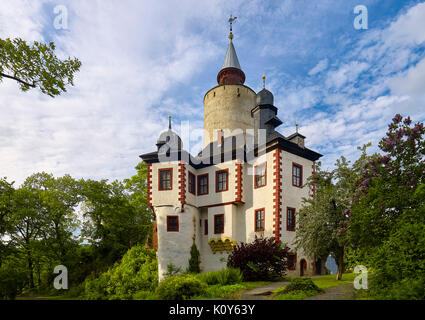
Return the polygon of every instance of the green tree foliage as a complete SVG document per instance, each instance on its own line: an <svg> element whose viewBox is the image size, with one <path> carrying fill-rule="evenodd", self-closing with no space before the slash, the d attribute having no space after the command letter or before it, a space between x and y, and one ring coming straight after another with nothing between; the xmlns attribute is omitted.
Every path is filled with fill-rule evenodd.
<svg viewBox="0 0 425 320"><path fill-rule="evenodd" d="M73 85L74 75L81 68L81 63L77 58L72 59L60 60L55 54L55 46L53 42L47 44L35 41L31 46L25 41L19 38L11 39L6 39L0 39L0 82L5 78L14 80L18 82L22 91L26 91L32 88L39 88L43 93L53 97L59 95L63 92L66 92L66 85Z"/></svg>
<svg viewBox="0 0 425 320"><path fill-rule="evenodd" d="M335 165L335 169L331 171L322 170L319 162L315 168L315 174L309 177L307 185L310 189L315 189L314 196L307 198L303 198L303 204L298 214L297 218L298 224L296 238L296 246L312 257L325 259L330 254L335 257L338 267L337 279L340 280L344 269L344 253L347 249L344 248L343 242L339 241L339 236L341 229L347 224L348 218L347 213L351 206L355 192L355 181L360 169L368 157L366 153L366 148L370 145L365 145L362 149L362 156L351 166L344 156L338 159Z"/></svg>
<svg viewBox="0 0 425 320"><path fill-rule="evenodd" d="M237 268L241 270L245 281L274 280L282 278L286 273L288 265L288 257L289 247L283 247L280 242L276 242L273 237L267 238L257 238L251 243L241 243L237 245L228 257L227 266L231 268Z"/></svg>
<svg viewBox="0 0 425 320"><path fill-rule="evenodd" d="M158 281L158 269L155 251L146 249L141 246L133 246L123 257L121 262L116 264L106 272L101 274L98 278L90 279L86 279L85 290L85 294L86 298L91 300L110 299L132 299L136 293L140 298L140 292L151 292L156 289Z"/></svg>
<svg viewBox="0 0 425 320"><path fill-rule="evenodd" d="M362 173L356 182L358 190L352 209L349 213L348 226L342 229L341 240L352 244L365 258L365 262L374 272L372 283L377 295L389 298L410 298L424 299L425 271L424 267L425 255L425 214L425 141L424 137L425 131L423 123L412 124L410 117L404 118L397 114L390 125L386 136L380 141L379 146L383 154L374 155L363 167Z"/></svg>
<svg viewBox="0 0 425 320"><path fill-rule="evenodd" d="M193 243L190 252L190 256L189 263L188 272L193 273L199 273L201 272L200 265L200 253L195 243Z"/></svg>

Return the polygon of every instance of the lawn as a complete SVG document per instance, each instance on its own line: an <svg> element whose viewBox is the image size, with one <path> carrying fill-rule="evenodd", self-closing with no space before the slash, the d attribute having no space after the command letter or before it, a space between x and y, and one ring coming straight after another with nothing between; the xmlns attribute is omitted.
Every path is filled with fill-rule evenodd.
<svg viewBox="0 0 425 320"><path fill-rule="evenodd" d="M197 296L192 299L215 299L213 298L225 299L240 300L243 292L247 290L251 289L268 284L271 282L259 281L254 282L243 282L235 284L229 285L209 285L205 294Z"/></svg>
<svg viewBox="0 0 425 320"><path fill-rule="evenodd" d="M349 283L353 283L354 278L358 275L351 273L344 273L341 280L336 280L336 275L328 275L313 277L311 278L314 284L320 289L324 291L330 288L342 285ZM283 287L274 290L274 300L302 300L310 296L313 296L319 294L318 292L313 290L309 291L296 291L282 294L281 291L285 288Z"/></svg>

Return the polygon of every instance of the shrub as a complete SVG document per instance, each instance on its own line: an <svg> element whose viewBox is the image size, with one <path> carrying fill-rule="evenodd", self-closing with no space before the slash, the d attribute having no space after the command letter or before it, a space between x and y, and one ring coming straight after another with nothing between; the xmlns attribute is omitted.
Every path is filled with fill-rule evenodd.
<svg viewBox="0 0 425 320"><path fill-rule="evenodd" d="M228 259L227 266L233 268L239 268L243 275L244 281L256 281L263 280L267 281L280 279L286 274L287 266L287 260L289 249L288 247L284 247L272 237L268 238L257 238L251 243L241 243L235 247L233 252L229 255Z"/></svg>
<svg viewBox="0 0 425 320"><path fill-rule="evenodd" d="M200 254L197 248L195 243L193 243L191 249L190 254L191 256L189 260L189 266L187 271L191 273L200 273Z"/></svg>
<svg viewBox="0 0 425 320"><path fill-rule="evenodd" d="M223 286L224 285L229 285L239 283L243 281L243 275L239 269L231 268L227 268L219 271L213 271L197 275L197 278L209 285L214 285L218 284Z"/></svg>
<svg viewBox="0 0 425 320"><path fill-rule="evenodd" d="M0 300L7 299L14 300L17 294L21 293L20 292L27 282L27 277L25 271L18 268L14 265L6 262L1 265L0 270Z"/></svg>
<svg viewBox="0 0 425 320"><path fill-rule="evenodd" d="M132 299L134 294L140 291L154 291L157 286L158 280L158 276L156 254L155 250L149 250L139 246L135 246L123 256L122 262L116 264L106 272L101 274L98 278L87 277L85 285L85 295L87 299L92 299L96 300L103 299Z"/></svg>
<svg viewBox="0 0 425 320"><path fill-rule="evenodd" d="M291 281L280 293L286 293L298 291L309 292L317 292L315 293L321 292L321 289L313 282L311 278L293 278Z"/></svg>
<svg viewBox="0 0 425 320"><path fill-rule="evenodd" d="M182 300L189 299L194 296L202 295L207 290L207 285L196 277L196 276L188 274L184 274L182 275L170 276L161 281L156 291L159 298L163 300Z"/></svg>

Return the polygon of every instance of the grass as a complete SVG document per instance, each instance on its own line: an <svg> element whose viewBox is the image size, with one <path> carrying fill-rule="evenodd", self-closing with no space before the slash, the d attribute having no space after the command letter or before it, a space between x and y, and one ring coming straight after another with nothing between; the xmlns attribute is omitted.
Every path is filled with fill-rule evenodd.
<svg viewBox="0 0 425 320"><path fill-rule="evenodd" d="M321 290L325 290L330 288L335 287L349 283L353 283L354 278L358 275L351 273L344 273L341 280L336 280L336 275L327 275L315 277L311 278L314 284L316 284ZM285 293L281 293L285 287L281 287L273 291L273 300L302 300L310 296L313 296L319 294L317 291L296 291Z"/></svg>
<svg viewBox="0 0 425 320"><path fill-rule="evenodd" d="M256 282L243 282L235 284L229 285L209 285L207 289L206 293L200 296L193 297L193 299L212 299L216 298L237 300L241 299L241 296L244 291L268 284L269 282L260 281Z"/></svg>

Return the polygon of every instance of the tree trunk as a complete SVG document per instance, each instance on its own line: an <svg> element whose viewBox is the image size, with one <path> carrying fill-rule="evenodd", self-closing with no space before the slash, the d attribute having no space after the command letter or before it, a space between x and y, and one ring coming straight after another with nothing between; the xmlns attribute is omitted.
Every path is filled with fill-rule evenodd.
<svg viewBox="0 0 425 320"><path fill-rule="evenodd" d="M344 267L344 247L341 247L339 251L338 258L338 267L337 280L341 280L342 279L342 275Z"/></svg>
<svg viewBox="0 0 425 320"><path fill-rule="evenodd" d="M33 268L33 264L32 259L30 253L28 253L27 259L28 263L29 275L29 286L30 288L34 288L34 283Z"/></svg>

